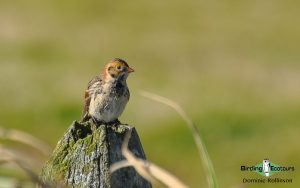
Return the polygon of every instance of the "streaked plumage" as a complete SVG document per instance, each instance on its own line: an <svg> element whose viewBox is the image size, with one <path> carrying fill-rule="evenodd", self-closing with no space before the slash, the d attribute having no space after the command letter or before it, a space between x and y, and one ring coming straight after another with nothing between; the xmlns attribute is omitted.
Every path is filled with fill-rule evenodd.
<svg viewBox="0 0 300 188"><path fill-rule="evenodd" d="M127 63L123 59L116 58L106 65L104 70L100 75L93 78L88 84L88 86L85 92L85 103L82 117L82 121L87 121L90 117L98 122L106 123L117 122L119 117L122 113L129 99L130 95L127 85L126 80L129 73L135 71L129 67Z"/></svg>

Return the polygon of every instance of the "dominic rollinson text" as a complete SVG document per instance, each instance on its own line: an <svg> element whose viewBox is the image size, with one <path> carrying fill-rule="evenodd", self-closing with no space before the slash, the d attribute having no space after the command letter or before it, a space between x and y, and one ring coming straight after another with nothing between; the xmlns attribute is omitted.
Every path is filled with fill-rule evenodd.
<svg viewBox="0 0 300 188"><path fill-rule="evenodd" d="M290 178L291 179L287 178L288 179L280 178L266 178L268 179L262 178L243 178L243 183L292 183L292 179Z"/></svg>

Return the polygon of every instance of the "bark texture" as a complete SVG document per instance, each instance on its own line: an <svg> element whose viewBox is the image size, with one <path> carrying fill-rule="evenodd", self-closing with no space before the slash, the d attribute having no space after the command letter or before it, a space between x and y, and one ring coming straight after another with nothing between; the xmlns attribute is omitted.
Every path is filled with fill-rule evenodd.
<svg viewBox="0 0 300 188"><path fill-rule="evenodd" d="M126 133L130 129L132 129L132 135L128 147L137 157L145 159L145 155L137 133L134 128L127 125L110 126L104 125L96 125L91 121L80 123L75 121L64 135L63 137L58 143L51 157L42 170L41 179L46 182L61 182L66 185L73 187L109 188L151 188L151 184L144 179L136 172L134 168L130 167L123 168L110 175L109 168L114 163L124 159L121 153L121 146Z"/></svg>

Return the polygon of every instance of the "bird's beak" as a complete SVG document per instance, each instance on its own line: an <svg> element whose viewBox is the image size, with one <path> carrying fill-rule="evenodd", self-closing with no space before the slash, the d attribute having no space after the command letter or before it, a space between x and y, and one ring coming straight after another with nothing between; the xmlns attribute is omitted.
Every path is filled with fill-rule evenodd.
<svg viewBox="0 0 300 188"><path fill-rule="evenodd" d="M128 73L134 72L134 69L130 67L128 69Z"/></svg>

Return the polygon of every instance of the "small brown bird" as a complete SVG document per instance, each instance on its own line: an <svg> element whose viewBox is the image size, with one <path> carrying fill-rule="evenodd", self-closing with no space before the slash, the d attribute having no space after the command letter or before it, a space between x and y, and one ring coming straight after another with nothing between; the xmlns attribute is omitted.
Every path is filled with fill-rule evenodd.
<svg viewBox="0 0 300 188"><path fill-rule="evenodd" d="M91 118L97 123L112 124L116 124L120 123L118 119L122 113L130 97L130 93L126 81L129 73L134 72L134 69L130 68L127 63L123 59L115 58L110 62L106 65L104 69L100 75L93 78L88 84L88 86L85 92L85 102L82 117L82 122L86 121Z"/></svg>

